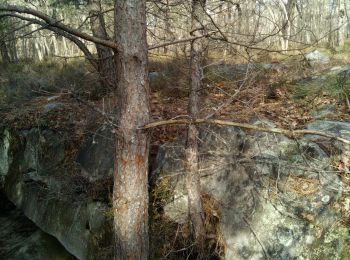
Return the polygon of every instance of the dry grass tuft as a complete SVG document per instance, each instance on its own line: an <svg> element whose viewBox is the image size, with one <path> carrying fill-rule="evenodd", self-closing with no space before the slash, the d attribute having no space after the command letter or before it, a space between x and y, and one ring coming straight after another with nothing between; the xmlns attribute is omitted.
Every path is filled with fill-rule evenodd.
<svg viewBox="0 0 350 260"><path fill-rule="evenodd" d="M152 205L150 209L150 216L151 250L153 259L197 259L200 255L203 259L203 255L207 259L224 259L224 245L220 229L221 212L220 211L218 202L208 194L203 194L202 198L205 220L206 235L205 246L206 252L199 252L195 242L191 223L188 221L182 225L169 220L164 214L163 207L172 200L174 188L168 179L163 179L157 186L152 193Z"/></svg>

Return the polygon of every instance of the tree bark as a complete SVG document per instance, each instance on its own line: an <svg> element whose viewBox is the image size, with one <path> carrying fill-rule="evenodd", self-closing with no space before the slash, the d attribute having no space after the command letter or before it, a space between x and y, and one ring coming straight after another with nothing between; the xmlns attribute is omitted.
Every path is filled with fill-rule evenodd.
<svg viewBox="0 0 350 260"><path fill-rule="evenodd" d="M116 54L117 74L118 109L117 116L118 127L116 137L116 151L114 175L113 205L114 209L115 249L115 259L147 259L148 255L148 169L149 137L146 131L140 130L140 126L149 121L149 105L148 66L146 31L146 11L145 0L121 0L115 2L115 32L116 42L120 49Z"/></svg>
<svg viewBox="0 0 350 260"><path fill-rule="evenodd" d="M198 163L199 158L198 151L198 134L199 132L195 124L191 124L188 128L186 150L186 184L188 195L190 217L194 230L196 241L200 250L203 249L203 245L205 233L204 222L204 216L201 197L200 177ZM201 39L191 41L190 67L191 71L190 80L190 89L188 109L188 113L192 120L196 120L199 115L199 107L200 97L199 93L202 83L202 70L201 66L203 55L203 45ZM206 0L192 0L192 11L191 15L192 21L192 31L198 32L198 28L202 28L203 22L205 4Z"/></svg>

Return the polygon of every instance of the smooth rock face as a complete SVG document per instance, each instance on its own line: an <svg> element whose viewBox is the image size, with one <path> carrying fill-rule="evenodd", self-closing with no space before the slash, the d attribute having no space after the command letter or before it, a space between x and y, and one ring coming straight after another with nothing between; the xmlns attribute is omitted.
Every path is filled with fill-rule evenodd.
<svg viewBox="0 0 350 260"><path fill-rule="evenodd" d="M228 259L348 259L350 255L349 233L347 227L338 223L343 218L339 210L344 207L343 203L346 199L345 186L338 174L331 166L331 156L328 152L334 148L322 146L308 138L293 140L281 135L265 133L257 133L249 135L234 127L207 127L201 129L200 144L201 161L200 166L202 190L219 202L221 214L220 227L226 250L225 255ZM157 173L161 177L169 179L174 187L174 200L164 207L165 216L174 221L182 224L187 221L186 194L183 164L184 146L180 143L165 144L159 152ZM350 130L350 124L333 122L321 122L310 124L309 129L335 129L344 133Z"/></svg>
<svg viewBox="0 0 350 260"><path fill-rule="evenodd" d="M81 165L83 175L91 180L105 179L112 176L113 172L115 147L114 135L109 127L104 128L99 130L90 137L86 142L78 155L77 162Z"/></svg>
<svg viewBox="0 0 350 260"><path fill-rule="evenodd" d="M55 237L68 251L79 259L101 259L102 255L109 255L110 237L110 227L106 215L108 208L106 204L90 199L85 183L85 179L80 175L75 175L62 167L65 157L65 151L64 138L55 132L48 130L40 131L36 128L26 131L14 132L4 129L0 143L0 161L2 165L1 171L2 181L1 185L7 197L31 220L45 232Z"/></svg>
<svg viewBox="0 0 350 260"><path fill-rule="evenodd" d="M9 167L12 162L12 155L10 149L10 133L6 130L1 133L0 138L1 142L0 143L0 188L1 186L1 185L4 181L4 179L7 174L9 170Z"/></svg>

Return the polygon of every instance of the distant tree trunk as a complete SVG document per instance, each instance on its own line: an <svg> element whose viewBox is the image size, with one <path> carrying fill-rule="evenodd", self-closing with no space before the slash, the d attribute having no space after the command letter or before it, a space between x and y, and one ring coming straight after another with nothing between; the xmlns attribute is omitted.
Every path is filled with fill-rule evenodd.
<svg viewBox="0 0 350 260"><path fill-rule="evenodd" d="M37 58L40 61L44 60L43 59L43 54L37 38L34 38L32 42L32 48L33 58ZM31 24L30 27L32 31L38 30L37 29L37 25L33 24Z"/></svg>
<svg viewBox="0 0 350 260"><path fill-rule="evenodd" d="M343 2L344 6L344 13L347 21L346 32L346 38L350 38L350 21L348 4L349 5L347 1L348 0L344 0Z"/></svg>
<svg viewBox="0 0 350 260"><path fill-rule="evenodd" d="M115 259L148 259L148 167L149 137L147 132L140 130L139 127L149 122L149 111L148 62L146 34L146 0L120 0L115 2L115 35L119 50L116 54L118 94L118 98L116 146L113 199L115 239Z"/></svg>
<svg viewBox="0 0 350 260"><path fill-rule="evenodd" d="M177 38L172 30L172 23L170 13L171 12L169 4L169 0L166 0L166 4L164 8L164 12L165 20L164 20L166 31L165 33L167 37L167 39L175 40ZM174 49L178 47L176 45L174 46L165 46L164 49L164 54L167 54L169 49L175 50Z"/></svg>
<svg viewBox="0 0 350 260"><path fill-rule="evenodd" d="M328 43L328 47L332 49L335 47L334 38L334 31L333 33L334 27L334 21L333 23L334 18L335 4L334 0L332 0L331 4L330 5L329 23Z"/></svg>
<svg viewBox="0 0 350 260"><path fill-rule="evenodd" d="M292 21L296 4L296 0L287 0L289 1L285 4L282 0L281 3L282 7L284 11L285 18L283 22L285 23L282 26L282 31L283 37L282 42L283 40L282 46L283 50L287 51L289 48L289 43L291 35L292 25Z"/></svg>
<svg viewBox="0 0 350 260"><path fill-rule="evenodd" d="M53 54L55 55L59 55L59 50L58 46L57 37L55 34L51 39L53 48Z"/></svg>
<svg viewBox="0 0 350 260"><path fill-rule="evenodd" d="M11 60L10 59L9 52L8 54L8 49L6 43L3 39L0 39L0 50L3 63L7 64L10 63Z"/></svg>
<svg viewBox="0 0 350 260"><path fill-rule="evenodd" d="M51 55L51 50L47 42L47 38L46 37L42 37L42 44L44 52L44 57L47 58Z"/></svg>
<svg viewBox="0 0 350 260"><path fill-rule="evenodd" d="M11 62L17 62L18 60L17 47L17 43L16 36L15 32L12 32L10 35L9 48L9 52L11 60Z"/></svg>
<svg viewBox="0 0 350 260"><path fill-rule="evenodd" d="M24 37L21 41L22 41L22 54L24 59L27 59L29 55L28 52L28 46L27 41Z"/></svg>
<svg viewBox="0 0 350 260"><path fill-rule="evenodd" d="M39 61L42 61L44 56L43 55L42 51L40 46L36 40L34 40L34 57L37 57Z"/></svg>
<svg viewBox="0 0 350 260"><path fill-rule="evenodd" d="M96 44L97 55L98 59L97 63L99 75L102 85L111 89L116 87L116 69L114 57L113 52L110 48L103 46L99 44ZM98 37L104 39L109 39L106 29L105 23L104 16L102 12L101 4L100 0L89 0L89 8L90 24L93 36Z"/></svg>
<svg viewBox="0 0 350 260"><path fill-rule="evenodd" d="M343 3L339 0L338 2L337 0L338 6L338 14L337 16L339 32L338 33L338 45L339 47L343 47L345 43L346 31L347 28L346 27L347 23L345 11L346 9L345 4Z"/></svg>
<svg viewBox="0 0 350 260"><path fill-rule="evenodd" d="M204 223L204 215L202 205L201 194L200 179L198 163L199 158L198 151L198 134L199 132L196 125L192 124L188 128L186 150L186 182L189 204L189 212L191 221L194 229L196 241L200 249L201 249L203 245L205 232ZM199 114L199 109L200 97L199 92L201 88L202 78L202 70L201 66L203 55L203 47L202 40L194 40L191 44L191 50L190 57L191 61L190 89L188 109L188 113L192 120L198 119ZM202 27L203 21L203 13L205 6L206 0L192 0L192 31L201 32L200 28Z"/></svg>
<svg viewBox="0 0 350 260"><path fill-rule="evenodd" d="M61 50L62 48L62 54L60 55L64 56L67 56L68 54L68 46L67 41L65 37L62 37L62 46Z"/></svg>

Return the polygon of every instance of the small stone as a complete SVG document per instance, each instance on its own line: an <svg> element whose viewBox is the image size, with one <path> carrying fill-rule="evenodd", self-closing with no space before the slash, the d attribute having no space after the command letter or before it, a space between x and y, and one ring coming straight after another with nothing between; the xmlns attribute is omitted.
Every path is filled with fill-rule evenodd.
<svg viewBox="0 0 350 260"><path fill-rule="evenodd" d="M52 101L59 98L61 96L51 96L47 98L47 101Z"/></svg>
<svg viewBox="0 0 350 260"><path fill-rule="evenodd" d="M321 199L324 204L328 204L330 200L330 196L328 195L326 195L321 198L323 199Z"/></svg>
<svg viewBox="0 0 350 260"><path fill-rule="evenodd" d="M309 235L308 234L305 238L305 243L310 245L311 244L312 244L315 239L313 236Z"/></svg>
<svg viewBox="0 0 350 260"><path fill-rule="evenodd" d="M63 108L64 106L64 104L59 102L55 103L51 103L47 104L43 107L43 113L47 113L53 110Z"/></svg>
<svg viewBox="0 0 350 260"><path fill-rule="evenodd" d="M309 188L309 184L308 183L304 183L302 186L303 191L304 190L307 190Z"/></svg>
<svg viewBox="0 0 350 260"><path fill-rule="evenodd" d="M285 227L280 227L278 231L277 232L277 236L279 241L284 247L288 247L292 245L294 240L293 235L293 231Z"/></svg>

